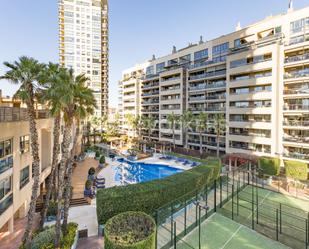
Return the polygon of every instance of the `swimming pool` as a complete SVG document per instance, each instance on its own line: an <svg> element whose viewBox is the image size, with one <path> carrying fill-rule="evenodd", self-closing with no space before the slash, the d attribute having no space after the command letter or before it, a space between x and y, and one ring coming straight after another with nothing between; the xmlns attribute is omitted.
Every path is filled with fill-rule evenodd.
<svg viewBox="0 0 309 249"><path fill-rule="evenodd" d="M134 162L128 161L124 159L117 159L122 164L116 168L115 181L121 184L129 184L145 182L166 177L178 173L183 172L183 169L174 168L167 165L157 164L151 164L140 162Z"/></svg>

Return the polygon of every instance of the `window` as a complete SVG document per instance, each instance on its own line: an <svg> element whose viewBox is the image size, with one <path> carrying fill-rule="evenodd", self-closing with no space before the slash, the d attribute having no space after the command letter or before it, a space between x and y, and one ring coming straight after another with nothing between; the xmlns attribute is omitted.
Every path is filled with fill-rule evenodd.
<svg viewBox="0 0 309 249"><path fill-rule="evenodd" d="M11 176L9 177L8 177L0 181L0 200L2 200L10 191L11 193L12 187L12 176Z"/></svg>
<svg viewBox="0 0 309 249"><path fill-rule="evenodd" d="M12 154L12 139L8 139L10 140L0 141L0 158L2 158L11 154Z"/></svg>
<svg viewBox="0 0 309 249"><path fill-rule="evenodd" d="M29 135L24 135L26 136L21 136L20 139L20 151L21 153L25 153L29 151L30 149L30 139Z"/></svg>
<svg viewBox="0 0 309 249"><path fill-rule="evenodd" d="M163 62L156 65L156 72L157 74L163 71L164 71L165 63L166 62Z"/></svg>
<svg viewBox="0 0 309 249"><path fill-rule="evenodd" d="M199 60L203 59L208 58L208 49L203 49L205 50L198 51L194 53L194 58L195 62L197 60Z"/></svg>
<svg viewBox="0 0 309 249"><path fill-rule="evenodd" d="M20 189L24 187L24 186L28 184L29 180L29 166L26 167L20 171Z"/></svg>
<svg viewBox="0 0 309 249"><path fill-rule="evenodd" d="M146 75L153 75L154 73L154 66L150 66L146 68Z"/></svg>

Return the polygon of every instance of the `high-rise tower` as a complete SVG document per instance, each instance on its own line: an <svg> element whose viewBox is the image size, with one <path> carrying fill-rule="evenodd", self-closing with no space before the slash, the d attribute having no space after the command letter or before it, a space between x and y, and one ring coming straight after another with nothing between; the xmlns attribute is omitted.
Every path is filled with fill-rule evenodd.
<svg viewBox="0 0 309 249"><path fill-rule="evenodd" d="M97 103L97 108L94 115L99 117L107 113L108 107L108 21L108 0L59 0L59 46L60 64L68 68L72 68L76 74L85 73L89 80L88 87L92 89Z"/></svg>

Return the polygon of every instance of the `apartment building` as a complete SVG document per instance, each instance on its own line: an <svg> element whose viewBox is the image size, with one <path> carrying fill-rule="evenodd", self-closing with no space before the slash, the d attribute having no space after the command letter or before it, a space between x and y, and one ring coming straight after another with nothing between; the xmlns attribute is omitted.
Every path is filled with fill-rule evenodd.
<svg viewBox="0 0 309 249"><path fill-rule="evenodd" d="M32 161L30 143L29 122L27 116L27 112L21 102L17 101L13 101L9 98L2 98L0 90L0 181L0 231L6 231L13 232L14 220L18 218L22 218L26 216L30 203L32 191L32 185L33 181L32 174ZM53 119L49 118L48 111L42 109L36 111L37 124L39 147L39 153L41 160L40 192L44 188L46 179L50 175L52 155L52 139Z"/></svg>
<svg viewBox="0 0 309 249"><path fill-rule="evenodd" d="M122 131L126 133L131 136L134 136L133 132L131 128L126 121L128 115L137 116L141 114L141 83L142 77L144 72L145 64L139 64L132 68L126 69L128 70L123 71L121 81L119 81L119 91L118 106Z"/></svg>
<svg viewBox="0 0 309 249"><path fill-rule="evenodd" d="M171 54L158 58L154 58L146 63L143 71L144 75L141 84L141 93L136 97L141 99L141 115L154 116L160 125L153 132L153 139L172 142L172 132L166 121L167 115L173 113L177 115L183 114L185 110L191 110L195 116L202 112L208 113L210 121L215 113L222 113L226 118L226 132L217 140L213 129L209 128L203 135L203 150L214 151L218 143L222 153L237 153L278 157L282 159L293 159L309 163L309 11L309 7L294 11L291 6L286 13L268 17L261 21L244 28L238 24L234 32L206 42L201 39L198 44L190 44L185 48L178 50L174 47ZM199 137L195 130L189 130L188 146L193 149L199 149ZM176 130L176 145L185 146L184 132L180 124Z"/></svg>
<svg viewBox="0 0 309 249"><path fill-rule="evenodd" d="M59 44L60 64L68 68L74 69L75 74L79 74L83 73L89 78L88 87L93 90L97 105L94 115L99 117L108 113L108 78L109 74L108 63L108 0L59 0Z"/></svg>

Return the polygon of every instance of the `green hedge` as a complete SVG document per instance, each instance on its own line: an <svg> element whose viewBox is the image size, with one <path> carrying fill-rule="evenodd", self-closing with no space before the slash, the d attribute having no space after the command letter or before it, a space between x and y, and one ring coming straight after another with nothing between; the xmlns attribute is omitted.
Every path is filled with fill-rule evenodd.
<svg viewBox="0 0 309 249"><path fill-rule="evenodd" d="M196 190L201 190L207 184L211 183L218 178L221 170L221 162L217 159L211 159L207 160L204 160L201 165L189 170L165 178L152 181L124 186L118 186L110 188L97 190L97 215L99 224L105 224L108 219L120 213L128 211L141 211L151 215L159 208L183 196Z"/></svg>
<svg viewBox="0 0 309 249"><path fill-rule="evenodd" d="M280 160L279 158L265 157L261 157L258 159L259 167L263 170L263 174L269 175L271 176L275 176L279 174L280 168Z"/></svg>
<svg viewBox="0 0 309 249"><path fill-rule="evenodd" d="M126 212L117 215L108 220L105 227L104 232L104 248L107 249L155 249L155 242L156 226L155 222L152 217L142 212Z"/></svg>
<svg viewBox="0 0 309 249"><path fill-rule="evenodd" d="M290 161L284 161L286 176L289 177L299 180L307 180L308 178L308 167L306 163L296 161L292 161L288 160Z"/></svg>

